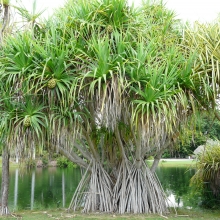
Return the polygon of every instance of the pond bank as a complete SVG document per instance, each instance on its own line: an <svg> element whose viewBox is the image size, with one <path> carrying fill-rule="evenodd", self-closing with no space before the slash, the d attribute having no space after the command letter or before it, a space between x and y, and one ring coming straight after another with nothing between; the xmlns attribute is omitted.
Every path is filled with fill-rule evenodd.
<svg viewBox="0 0 220 220"><path fill-rule="evenodd" d="M161 159L159 163L159 166L190 166L195 164L195 160L193 159L175 159L171 158L169 159ZM50 160L48 164L49 167L57 167L57 160ZM42 160L36 160L36 167L43 167L43 164ZM17 163L14 161L10 161L10 167L19 167L19 163ZM147 162L151 165L153 162L153 160L147 160ZM0 168L2 165L2 159L0 156Z"/></svg>
<svg viewBox="0 0 220 220"><path fill-rule="evenodd" d="M195 160L193 159L176 159L170 158L172 159L161 159L158 166L173 167L191 167L192 165L192 168L195 164ZM150 166L153 162L153 160L147 160L147 162Z"/></svg>

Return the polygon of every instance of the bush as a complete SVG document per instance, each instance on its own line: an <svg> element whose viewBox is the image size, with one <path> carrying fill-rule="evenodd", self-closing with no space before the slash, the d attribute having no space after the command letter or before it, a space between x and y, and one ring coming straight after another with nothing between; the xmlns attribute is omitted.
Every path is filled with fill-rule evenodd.
<svg viewBox="0 0 220 220"><path fill-rule="evenodd" d="M154 157L152 156L150 156L146 159L149 160L154 160Z"/></svg>
<svg viewBox="0 0 220 220"><path fill-rule="evenodd" d="M49 161L48 157L49 159L49 155L48 152L44 151L41 156L41 160L42 160L43 167L46 167L48 165Z"/></svg>
<svg viewBox="0 0 220 220"><path fill-rule="evenodd" d="M77 165L68 160L66 157L60 156L62 157L57 158L57 166L61 168L72 167L72 168L76 168L77 166Z"/></svg>
<svg viewBox="0 0 220 220"><path fill-rule="evenodd" d="M67 158L63 157L59 157L58 159L57 157L57 166L61 168L69 167L68 166L68 162Z"/></svg>
<svg viewBox="0 0 220 220"><path fill-rule="evenodd" d="M25 166L28 168L35 168L36 166L36 161L34 159L30 158L29 158L25 160Z"/></svg>
<svg viewBox="0 0 220 220"><path fill-rule="evenodd" d="M213 208L217 206L217 204L220 204L220 142L219 144L218 142L213 145L208 144L205 146L205 150L199 154L198 153L196 164L196 168L197 170L194 176L192 177L191 182L191 186L195 187L197 191L201 192L201 193L203 197L203 205L208 208Z"/></svg>

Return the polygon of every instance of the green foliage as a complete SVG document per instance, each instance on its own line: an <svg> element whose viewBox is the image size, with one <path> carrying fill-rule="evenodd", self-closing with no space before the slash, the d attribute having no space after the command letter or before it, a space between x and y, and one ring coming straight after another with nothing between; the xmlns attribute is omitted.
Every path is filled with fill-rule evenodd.
<svg viewBox="0 0 220 220"><path fill-rule="evenodd" d="M127 2L123 0L106 0L100 1L94 0L89 3L83 0L74 2L69 1L64 9L60 11L49 21L45 25L47 32L33 37L32 30L19 33L14 37L9 37L1 53L1 81L7 83L3 90L7 91L8 97L13 97L14 107L9 133L23 134L23 137L28 138L32 137L35 146L44 146L48 149L54 148L53 143L59 146L59 141L63 138L62 133L67 133L64 148L78 150L70 144L76 142L84 146L86 141L87 147L91 142L80 137L80 133L88 130L85 124L92 125L90 134L93 139L101 141L99 129L106 128L106 138L112 135L111 141L115 142L115 136L114 131L118 124L124 124L126 128L130 128L140 135L142 148L150 144L159 147L156 143L166 139L161 137L166 133L167 137L176 132L180 126L180 122L184 126L182 118L187 117L185 113L189 98L182 88L187 86L182 82L187 82L186 78L190 76L190 68L193 63L193 58L184 52L179 44L181 36L175 27L179 23L174 18L174 14L165 8L163 4L155 4L147 3L141 8L142 12L131 7L127 7ZM126 139L126 143L135 142L131 131L120 134ZM34 21L34 9L32 18L22 9L28 19ZM146 139L143 133L138 130L140 128L149 135ZM76 135L75 140L71 140L72 133ZM11 145L17 141L10 138ZM96 145L96 149L104 149ZM95 151L89 148L90 153ZM125 118L123 112L127 113ZM36 12L36 17L40 16ZM28 140L24 140L27 145Z"/></svg>
<svg viewBox="0 0 220 220"><path fill-rule="evenodd" d="M42 156L41 154L41 158L43 166L43 167L47 167L47 166L49 162L49 153L45 151L44 150Z"/></svg>
<svg viewBox="0 0 220 220"><path fill-rule="evenodd" d="M187 156L192 155L195 149L199 146L205 144L208 139L216 140L220 140L220 121L216 118L214 114L205 112L206 111L202 111L195 117L190 118L195 121L193 123L189 121L189 126L184 129L179 140L176 144L172 151L173 152L165 152L169 154L167 155L164 154L164 157L179 157L179 156L183 157Z"/></svg>
<svg viewBox="0 0 220 220"><path fill-rule="evenodd" d="M146 159L148 160L153 160L154 158L155 157L151 156Z"/></svg>
<svg viewBox="0 0 220 220"><path fill-rule="evenodd" d="M162 158L172 158L173 155L172 155L170 151L166 150L165 150L162 156Z"/></svg>
<svg viewBox="0 0 220 220"><path fill-rule="evenodd" d="M30 158L29 158L25 160L25 166L29 169L37 167L36 166L36 161L34 159Z"/></svg>
<svg viewBox="0 0 220 220"><path fill-rule="evenodd" d="M66 157L61 156L57 158L57 166L61 168L68 168L66 167L76 168L76 164L73 163L66 158Z"/></svg>

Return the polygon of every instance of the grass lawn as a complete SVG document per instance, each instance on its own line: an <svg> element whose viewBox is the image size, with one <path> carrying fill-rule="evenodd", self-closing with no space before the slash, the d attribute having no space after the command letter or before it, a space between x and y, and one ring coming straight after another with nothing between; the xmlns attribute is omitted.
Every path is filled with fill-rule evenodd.
<svg viewBox="0 0 220 220"><path fill-rule="evenodd" d="M10 161L10 168L18 168L19 166L20 165L14 162ZM2 156L0 156L0 169L2 166Z"/></svg>
<svg viewBox="0 0 220 220"><path fill-rule="evenodd" d="M158 166L165 167L189 167L189 168L194 166L195 164L195 160L169 160L161 159ZM154 160L148 160L147 163L150 167L152 165L153 161Z"/></svg>
<svg viewBox="0 0 220 220"><path fill-rule="evenodd" d="M58 220L65 219L83 220L82 219L94 220L98 219L99 220L103 219L108 220L116 219L117 220L124 220L128 219L139 220L149 219L156 220L166 219L175 220L192 220L190 219L197 220L195 219L200 220L204 219L211 220L215 220L220 219L220 210L218 211L210 211L198 210L200 211L192 210L184 210L182 209L178 211L178 215L172 214L168 214L167 216L149 215L143 215L145 214L139 215L129 214L125 215L113 214L102 214L98 213L94 214L82 214L78 212L72 213L68 213L64 210L60 209L60 210L35 211L22 211L14 213L10 216L6 217L0 217L0 219L13 219L32 220L45 219L43 220L56 219Z"/></svg>
<svg viewBox="0 0 220 220"><path fill-rule="evenodd" d="M183 167L188 166L188 167L196 165L195 164L195 160L184 160L172 161L168 161L161 159L159 165L159 166L170 167Z"/></svg>
<svg viewBox="0 0 220 220"><path fill-rule="evenodd" d="M195 160L181 160L183 159L178 160L174 160L170 159L172 160L161 159L159 163L159 166L172 167L176 167L187 166L189 167L194 165L195 164ZM10 161L10 168L15 168L19 167L19 164L18 164L14 162ZM153 160L148 160L147 163L148 163L150 167L151 166L153 162ZM2 157L0 157L0 169L2 166Z"/></svg>

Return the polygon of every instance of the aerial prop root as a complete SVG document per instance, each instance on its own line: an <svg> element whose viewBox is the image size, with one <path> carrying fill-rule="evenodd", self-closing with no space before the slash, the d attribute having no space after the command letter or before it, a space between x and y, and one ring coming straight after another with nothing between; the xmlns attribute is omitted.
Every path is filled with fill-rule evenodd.
<svg viewBox="0 0 220 220"><path fill-rule="evenodd" d="M135 164L133 164L127 160L123 160L118 169L116 182L113 184L109 174L106 172L101 163L94 161L88 166L92 169L88 168L84 174L75 192L71 202L69 208L74 211L79 208L83 208L81 212L116 212L121 214L126 213L155 213L161 215L168 213L168 205L166 196L155 174L150 171L146 164L142 160L142 168L137 168Z"/></svg>
<svg viewBox="0 0 220 220"><path fill-rule="evenodd" d="M91 172L87 169L82 178L75 192L70 205L68 209L73 209L74 211L78 208L83 206L83 208L82 212L93 212L97 211L104 212L111 212L113 211L112 200L112 182L108 174L99 162L93 161L90 165L89 167L91 167Z"/></svg>
<svg viewBox="0 0 220 220"><path fill-rule="evenodd" d="M114 203L114 211L121 214L126 213L156 213L161 215L168 212L167 207L167 201L166 196L159 182L154 173L153 174L142 160L142 167L138 168L133 164L128 161L123 161L120 167L117 180L113 190L114 200L113 205Z"/></svg>

